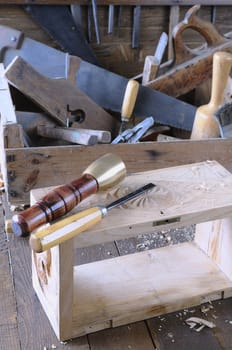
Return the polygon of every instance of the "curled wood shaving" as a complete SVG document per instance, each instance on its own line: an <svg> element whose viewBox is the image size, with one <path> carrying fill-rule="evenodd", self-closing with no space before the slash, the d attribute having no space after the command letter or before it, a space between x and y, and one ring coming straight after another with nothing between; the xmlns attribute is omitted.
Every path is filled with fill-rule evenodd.
<svg viewBox="0 0 232 350"><path fill-rule="evenodd" d="M198 332L200 331L206 326L210 328L213 328L217 326L214 323L201 318L195 317L191 317L185 320L185 322L189 325L192 330L193 328ZM195 327L198 325L200 325L200 327L196 328Z"/></svg>

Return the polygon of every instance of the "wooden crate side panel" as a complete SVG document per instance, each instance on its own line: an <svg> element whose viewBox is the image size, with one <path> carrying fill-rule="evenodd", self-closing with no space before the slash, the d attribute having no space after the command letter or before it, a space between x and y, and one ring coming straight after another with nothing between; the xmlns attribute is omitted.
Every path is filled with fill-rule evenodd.
<svg viewBox="0 0 232 350"><path fill-rule="evenodd" d="M196 225L196 230L195 241L202 250L209 256L211 260L215 262L224 273L231 279L232 277L232 262L231 258L232 240L232 217L227 217L219 220L204 223Z"/></svg>
<svg viewBox="0 0 232 350"><path fill-rule="evenodd" d="M18 203L29 203L29 193L32 189L45 187L67 183L80 176L87 166L95 160L106 153L114 153L121 157L126 164L128 173L151 170L192 163L209 160L215 160L219 162L230 171L232 171L232 141L228 140L217 139L217 140L165 142L131 144L105 145L100 145L92 147L71 146L57 147L44 147L17 149L5 149L8 174L8 191L12 193L10 200L11 204Z"/></svg>

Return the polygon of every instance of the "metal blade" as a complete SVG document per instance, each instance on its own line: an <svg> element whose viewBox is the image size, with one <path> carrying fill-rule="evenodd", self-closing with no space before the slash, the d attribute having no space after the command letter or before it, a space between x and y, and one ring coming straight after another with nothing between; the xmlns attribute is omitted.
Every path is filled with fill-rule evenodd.
<svg viewBox="0 0 232 350"><path fill-rule="evenodd" d="M164 53L168 43L168 35L164 32L163 32L160 37L157 47L155 51L154 56L157 61L157 62L159 66L163 58Z"/></svg>
<svg viewBox="0 0 232 350"><path fill-rule="evenodd" d="M140 85L138 94L133 113L133 117L141 118L143 119L151 115L154 117L155 122L177 128L191 131L196 111L196 107L187 103L150 88ZM116 112L121 112L121 108L128 79L99 67L94 66L82 60L76 78L77 86L99 105L105 109Z"/></svg>
<svg viewBox="0 0 232 350"><path fill-rule="evenodd" d="M70 10L69 10L68 6L58 5L27 5L25 8L27 12L29 12L33 19L38 22L41 27L60 45L60 47L70 54L78 56L85 60L94 64L98 64L97 58L88 43L85 37L81 24L77 22L75 23Z"/></svg>
<svg viewBox="0 0 232 350"><path fill-rule="evenodd" d="M146 185L126 195L111 203L107 206L106 207L107 211L108 211L118 206L123 204L128 201L137 197L143 193L144 193L150 189L155 188L153 187L157 186L152 183L150 183Z"/></svg>

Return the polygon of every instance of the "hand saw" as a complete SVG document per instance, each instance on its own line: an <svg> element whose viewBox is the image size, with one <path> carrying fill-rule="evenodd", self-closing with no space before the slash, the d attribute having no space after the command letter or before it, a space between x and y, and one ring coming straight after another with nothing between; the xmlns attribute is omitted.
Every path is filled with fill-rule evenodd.
<svg viewBox="0 0 232 350"><path fill-rule="evenodd" d="M78 88L82 91L100 106L106 110L120 113L126 87L129 79L123 77L82 60L78 57L72 56L34 40L28 38L21 32L5 26L0 25L0 29L1 33L0 38L0 58L5 67L17 56L20 56L35 68L40 73L50 78L67 78L69 71L74 69L70 66L70 62L74 63L75 68L75 82ZM160 92L151 89L140 85L136 102L133 113L134 117L145 118L152 115L156 123L191 131L196 110L196 107Z"/></svg>

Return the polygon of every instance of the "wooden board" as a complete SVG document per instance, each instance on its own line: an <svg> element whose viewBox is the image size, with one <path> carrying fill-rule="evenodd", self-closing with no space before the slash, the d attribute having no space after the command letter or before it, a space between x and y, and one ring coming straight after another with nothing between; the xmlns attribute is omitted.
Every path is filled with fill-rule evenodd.
<svg viewBox="0 0 232 350"><path fill-rule="evenodd" d="M18 332L17 321L17 307L15 297L15 292L12 278L11 273L10 258L8 249L7 238L4 229L3 210L1 202L0 207L0 293L1 297L0 302L0 334L1 340L0 345L0 349L11 349L20 350L20 341Z"/></svg>
<svg viewBox="0 0 232 350"><path fill-rule="evenodd" d="M95 331L101 328L114 327L131 322L199 304L203 301L206 295L209 299L211 294L232 288L232 282L224 276L203 252L191 242L178 245L162 248L104 261L74 267L74 284L76 293L74 293L73 328L76 336Z"/></svg>
<svg viewBox="0 0 232 350"><path fill-rule="evenodd" d="M60 147L43 147L19 149L6 149L6 163L8 178L8 184L9 200L11 204L15 204L20 203L29 204L29 194L31 189L46 187L53 185L58 185L69 182L80 176L90 163L106 153L116 153L122 158L126 165L128 173L151 170L203 161L210 160L216 160L231 172L232 170L232 140L212 140L190 141L142 143L134 144L102 145L91 147L72 146Z"/></svg>
<svg viewBox="0 0 232 350"><path fill-rule="evenodd" d="M185 0L183 4L180 0L180 4L178 1L178 5L192 5L196 4L209 5L231 5L231 4L230 0L212 0L214 1L206 0L197 1L189 0ZM117 5L136 5L140 4L137 0L112 0L114 1L108 0L99 0L99 4L102 5L116 4ZM142 4L141 5L145 6L152 5L164 5L166 6L173 5L173 1L167 0L143 0ZM28 3L39 4L70 4L70 0L30 0L32 1L28 1ZM5 4L25 4L25 0L9 0L2 2ZM72 3L83 4L88 4L88 0L73 0Z"/></svg>
<svg viewBox="0 0 232 350"><path fill-rule="evenodd" d="M86 231L79 234L75 237L75 244L79 247L135 236L144 233L150 233L162 230L164 228L185 226L218 218L223 218L230 215L232 210L232 175L218 163L213 161L197 163L187 165L174 167L128 175L120 184L104 193L99 193L86 199L71 212L73 213L88 208L100 205L106 205L150 182L156 185L153 189L143 195L125 204L110 211L104 219L99 223ZM39 189L32 191L33 202L37 199L42 198L51 189Z"/></svg>

